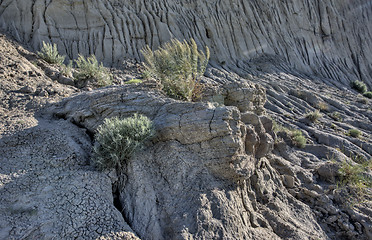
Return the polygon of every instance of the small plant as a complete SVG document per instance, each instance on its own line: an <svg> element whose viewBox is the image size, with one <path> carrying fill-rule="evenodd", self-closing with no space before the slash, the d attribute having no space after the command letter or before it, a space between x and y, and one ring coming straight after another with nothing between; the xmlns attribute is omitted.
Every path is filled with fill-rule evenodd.
<svg viewBox="0 0 372 240"><path fill-rule="evenodd" d="M361 136L361 131L360 131L357 129L349 129L347 133L347 135L352 137L357 138Z"/></svg>
<svg viewBox="0 0 372 240"><path fill-rule="evenodd" d="M181 43L179 40L173 39L171 42L166 44L161 48L153 52L148 46L141 51L145 60L144 68L145 66L144 77L152 77L159 81L168 96L177 99L189 101L194 100L200 96L200 78L204 73L206 69L210 55L208 47L206 47L206 53L198 50L196 43L192 38L189 44L186 40Z"/></svg>
<svg viewBox="0 0 372 240"><path fill-rule="evenodd" d="M334 120L340 122L342 122L342 118L340 113L336 111L337 112L334 112L328 115L330 117Z"/></svg>
<svg viewBox="0 0 372 240"><path fill-rule="evenodd" d="M362 94L366 92L367 91L367 87L365 83L361 81L357 81L359 80L352 82L351 86L360 93L362 93Z"/></svg>
<svg viewBox="0 0 372 240"><path fill-rule="evenodd" d="M132 79L123 83L126 84L131 84L142 83L142 80L138 79Z"/></svg>
<svg viewBox="0 0 372 240"><path fill-rule="evenodd" d="M96 166L101 170L119 167L119 168L132 156L134 152L142 147L145 141L151 138L155 132L153 126L152 121L145 116L136 114L134 116L128 118L120 119L117 117L106 119L102 125L98 127L97 133L95 137L95 144L93 150L94 153L93 160Z"/></svg>
<svg viewBox="0 0 372 240"><path fill-rule="evenodd" d="M366 174L369 172L370 173L372 169L372 158L371 160L356 164L352 164L348 162L344 161L341 166L338 172L340 176L340 180L338 183L339 186L346 187L350 190L350 198L353 203L355 199L357 203L361 203L367 197L368 193L367 188L372 188L372 180L371 175Z"/></svg>
<svg viewBox="0 0 372 240"><path fill-rule="evenodd" d="M61 65L61 69L60 73L64 76L70 78L74 77L73 76L72 70L73 68L73 62L71 61L70 60L68 65L63 64Z"/></svg>
<svg viewBox="0 0 372 240"><path fill-rule="evenodd" d="M284 132L289 136L291 141L293 145L300 148L304 148L306 146L307 140L303 135L301 131L300 130L292 129L287 128L280 124L275 121L273 121L273 125L272 129L274 133L278 134L280 132Z"/></svg>
<svg viewBox="0 0 372 240"><path fill-rule="evenodd" d="M323 111L328 111L329 109L329 108L328 104L322 101L323 102L319 102L316 107L320 110Z"/></svg>
<svg viewBox="0 0 372 240"><path fill-rule="evenodd" d="M283 132L288 132L289 130L289 129L284 127L284 126L279 123L275 122L277 121L272 120L273 124L272 129L274 133Z"/></svg>
<svg viewBox="0 0 372 240"><path fill-rule="evenodd" d="M45 43L43 40L43 45L40 52L37 52L38 55L47 62L52 64L56 64L60 65L63 64L64 60L65 60L65 56L63 56L59 55L58 50L56 44Z"/></svg>
<svg viewBox="0 0 372 240"><path fill-rule="evenodd" d="M289 133L290 136L293 144L298 147L300 148L304 148L305 147L307 142L306 138L301 134L303 133L299 130L291 130Z"/></svg>
<svg viewBox="0 0 372 240"><path fill-rule="evenodd" d="M77 60L75 60L78 69L78 73L74 76L77 81L82 81L91 79L95 79L98 86L106 86L111 84L112 80L111 76L108 71L103 65L98 63L98 61L94 55L89 56L91 57L85 58L84 56L80 55L79 56Z"/></svg>
<svg viewBox="0 0 372 240"><path fill-rule="evenodd" d="M371 99L372 99L372 91L367 91L369 92L365 92L363 95L363 96L368 98Z"/></svg>
<svg viewBox="0 0 372 240"><path fill-rule="evenodd" d="M319 110L314 110L316 111L307 114L306 117L308 119L312 122L316 122L318 119L322 117L322 115Z"/></svg>

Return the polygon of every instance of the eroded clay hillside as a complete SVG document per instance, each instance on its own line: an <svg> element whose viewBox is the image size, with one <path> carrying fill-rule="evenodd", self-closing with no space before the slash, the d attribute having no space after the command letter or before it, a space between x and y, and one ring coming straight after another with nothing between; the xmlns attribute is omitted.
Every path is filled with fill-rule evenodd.
<svg viewBox="0 0 372 240"><path fill-rule="evenodd" d="M194 38L200 46L209 46L216 64L234 64L244 69L250 60L263 54L268 54L282 57L298 70L334 79L345 84L355 80L363 80L372 88L371 59L372 24L371 20L372 4L365 0L311 0L301 1L297 0L285 1L268 0L210 1L169 0L153 1L142 0L130 1L106 0L49 0L45 1L3 0L0 3L0 28L9 31L20 41L29 43L37 51L40 47L42 41L57 43L62 53L72 58L76 58L79 52L86 55L94 54L108 65L119 64L125 58L141 58L140 51L146 44L155 48L173 38L184 39Z"/></svg>
<svg viewBox="0 0 372 240"><path fill-rule="evenodd" d="M0 26L8 31L0 39L0 239L328 239L372 239L372 215L371 188L360 184L372 180L371 160L372 156L372 101L351 88L349 83L357 79L364 81L371 90L370 17L372 6L364 1L280 1L93 1L0 1ZM167 97L156 81L150 79L137 84L123 84L128 80L141 77L140 50L146 43L154 48L174 37L181 39L194 37L200 47L207 46L211 49L212 59L201 82L206 86L201 98L196 102L181 101ZM153 121L156 135L119 169L100 172L91 164L93 139L99 125L111 117L129 117L135 113L144 114ZM60 52L74 59L79 52L86 55L93 53L107 64L119 67L111 70L114 80L112 86L77 88L76 80L62 75L60 66L48 64L35 54L43 40L57 43ZM306 141L305 146L296 140L299 133ZM356 166L364 171L356 173L351 166ZM356 174L362 182L353 183Z"/></svg>

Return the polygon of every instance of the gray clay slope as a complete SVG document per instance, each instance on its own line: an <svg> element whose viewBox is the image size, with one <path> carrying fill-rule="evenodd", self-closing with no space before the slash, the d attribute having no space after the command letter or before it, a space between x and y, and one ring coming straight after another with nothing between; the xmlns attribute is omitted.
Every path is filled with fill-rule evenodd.
<svg viewBox="0 0 372 240"><path fill-rule="evenodd" d="M293 1L289 2L235 1L156 1L74 1L0 1L0 27L16 38L37 50L42 40L55 42L63 54L73 58L79 53L95 54L109 66L128 58L140 58L139 51L146 43L155 48L172 37L183 38L194 37L200 46L206 45L211 48L212 60L203 80L209 86L201 103L186 103L164 97L156 84L150 82L133 86L115 86L87 92L71 86L73 80L60 77L58 67L48 65L17 43L2 35L0 41L1 120L0 157L0 239L164 239L372 239L371 199L351 207L345 204L348 196L337 189L337 163L372 157L372 102L350 88L348 83L357 79L362 80L371 88L371 5L362 1ZM145 114L154 121L158 135L119 171L98 173L90 164L91 136L106 117L129 116L135 112ZM308 140L307 146L301 149L294 147L286 134L273 132L271 119L285 126L300 129ZM140 74L125 67L115 73L116 84ZM317 122L308 121L304 115L320 108L322 116ZM362 132L360 139L346 136L347 131L354 128ZM224 98L224 105L210 102L217 96ZM124 67L132 63L126 60Z"/></svg>

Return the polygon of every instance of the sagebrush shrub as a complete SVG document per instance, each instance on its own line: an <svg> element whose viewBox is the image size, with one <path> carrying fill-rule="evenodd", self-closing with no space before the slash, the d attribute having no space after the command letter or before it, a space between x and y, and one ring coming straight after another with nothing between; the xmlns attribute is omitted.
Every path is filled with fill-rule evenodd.
<svg viewBox="0 0 372 240"><path fill-rule="evenodd" d="M58 50L56 44L45 43L43 40L41 51L38 51L37 54L48 63L62 65L65 59L65 56L63 56L59 55Z"/></svg>
<svg viewBox="0 0 372 240"><path fill-rule="evenodd" d="M304 148L305 147L307 142L306 138L305 138L300 130L292 130L289 134L291 138L292 143L296 146L300 148Z"/></svg>
<svg viewBox="0 0 372 240"><path fill-rule="evenodd" d="M362 134L361 131L360 131L357 129L349 129L347 135L355 138L361 137L359 136Z"/></svg>
<svg viewBox="0 0 372 240"><path fill-rule="evenodd" d="M73 63L70 59L69 64L65 65L66 64L61 64L61 70L60 72L63 76L71 78L73 77Z"/></svg>
<svg viewBox="0 0 372 240"><path fill-rule="evenodd" d="M200 77L204 74L210 57L209 48L206 46L206 53L198 50L196 43L192 38L189 44L186 40L182 42L178 40L174 39L157 50L153 51L147 46L141 50L145 60L144 66L145 68L144 77L152 77L159 80L166 94L170 97L182 100L190 101L200 96L200 86L198 86Z"/></svg>
<svg viewBox="0 0 372 240"><path fill-rule="evenodd" d="M105 68L101 62L101 65L93 54L89 57L85 58L84 56L80 55L79 56L77 60L75 60L78 72L75 76L76 81L82 80L93 79L95 80L97 85L100 86L106 86L111 84L112 83L112 79L110 74L107 69L108 68Z"/></svg>
<svg viewBox="0 0 372 240"><path fill-rule="evenodd" d="M337 185L342 188L349 187L349 195L350 193L349 199L345 199L352 204L357 203L361 203L366 200L370 196L370 192L368 191L372 186L372 179L367 173L372 170L372 159L361 163L352 164L346 161L342 162L341 166L338 171L339 175L339 180Z"/></svg>
<svg viewBox="0 0 372 240"><path fill-rule="evenodd" d="M329 116L334 120L340 122L343 120L341 114L342 113L340 113L336 111L329 114Z"/></svg>
<svg viewBox="0 0 372 240"><path fill-rule="evenodd" d="M372 99L372 91L367 91L369 92L366 92L362 95L370 99Z"/></svg>
<svg viewBox="0 0 372 240"><path fill-rule="evenodd" d="M280 132L285 132L290 138L292 144L300 148L304 148L306 146L307 140L303 135L301 131L300 130L292 129L287 128L280 124L274 121L273 120L273 125L272 130L277 134Z"/></svg>
<svg viewBox="0 0 372 240"><path fill-rule="evenodd" d="M321 119L322 115L319 110L314 110L316 111L311 112L306 115L306 118L310 120L312 122L316 122L320 117Z"/></svg>
<svg viewBox="0 0 372 240"><path fill-rule="evenodd" d="M141 148L146 140L150 139L155 133L152 122L150 119L145 116L137 114L133 114L135 115L132 117L121 119L117 117L106 119L102 125L98 127L95 137L95 144L93 150L93 163L100 169L108 169L118 167L120 168L133 154L137 150Z"/></svg>
<svg viewBox="0 0 372 240"><path fill-rule="evenodd" d="M357 81L359 80L352 82L351 86L360 93L362 93L362 94L366 92L367 91L367 87L365 83L361 81Z"/></svg>

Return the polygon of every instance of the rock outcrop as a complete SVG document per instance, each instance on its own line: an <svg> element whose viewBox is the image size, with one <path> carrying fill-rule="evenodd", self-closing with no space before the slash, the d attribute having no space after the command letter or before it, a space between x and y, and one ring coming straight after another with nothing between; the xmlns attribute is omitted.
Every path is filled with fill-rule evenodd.
<svg viewBox="0 0 372 240"><path fill-rule="evenodd" d="M2 0L0 4L0 28L11 32L19 41L30 43L37 51L43 41L56 43L61 52L71 58L77 58L78 52L85 55L94 54L108 65L119 64L125 58L141 58L139 51L146 45L155 48L173 38L181 39L193 37L200 46L210 46L213 61L219 64L229 63L243 67L252 59L263 54L269 54L282 57L298 70L308 73L334 79L347 85L352 81L358 79L366 82L372 89L371 74L372 38L371 3L361 0L340 0L336 2L331 0L251 1L246 0L240 1L190 1L186 0L172 1L168 0L154 1L139 0L133 1L101 0L85 0L73 1L63 0L33 1L17 0Z"/></svg>
<svg viewBox="0 0 372 240"><path fill-rule="evenodd" d="M325 234L316 221L309 207L296 199L286 191L277 172L271 167L267 158L273 147L273 138L269 119L247 110L242 112L236 106L218 106L210 102L188 103L165 98L155 89L144 89L138 86L130 87L126 86L102 89L65 99L50 110L57 116L69 120L94 132L104 118L117 116L126 117L136 112L146 115L153 120L157 135L147 147L139 152L118 171L118 181L113 183L119 190L123 216L135 232L143 239L272 239L280 238L309 239L315 236L325 239ZM251 104L249 97L245 98L243 92L254 92L256 85L246 83L244 90L238 88L231 92L241 92L240 107L244 101ZM255 108L262 107L263 101ZM244 80L239 80L244 87Z"/></svg>
<svg viewBox="0 0 372 240"><path fill-rule="evenodd" d="M0 34L0 188L0 239L132 239L138 239L114 205L110 176L96 171L89 164L91 141L85 130L63 120L57 121L35 114L42 107L78 91L76 89L54 82L45 75L44 71L32 62L37 60L35 55Z"/></svg>

